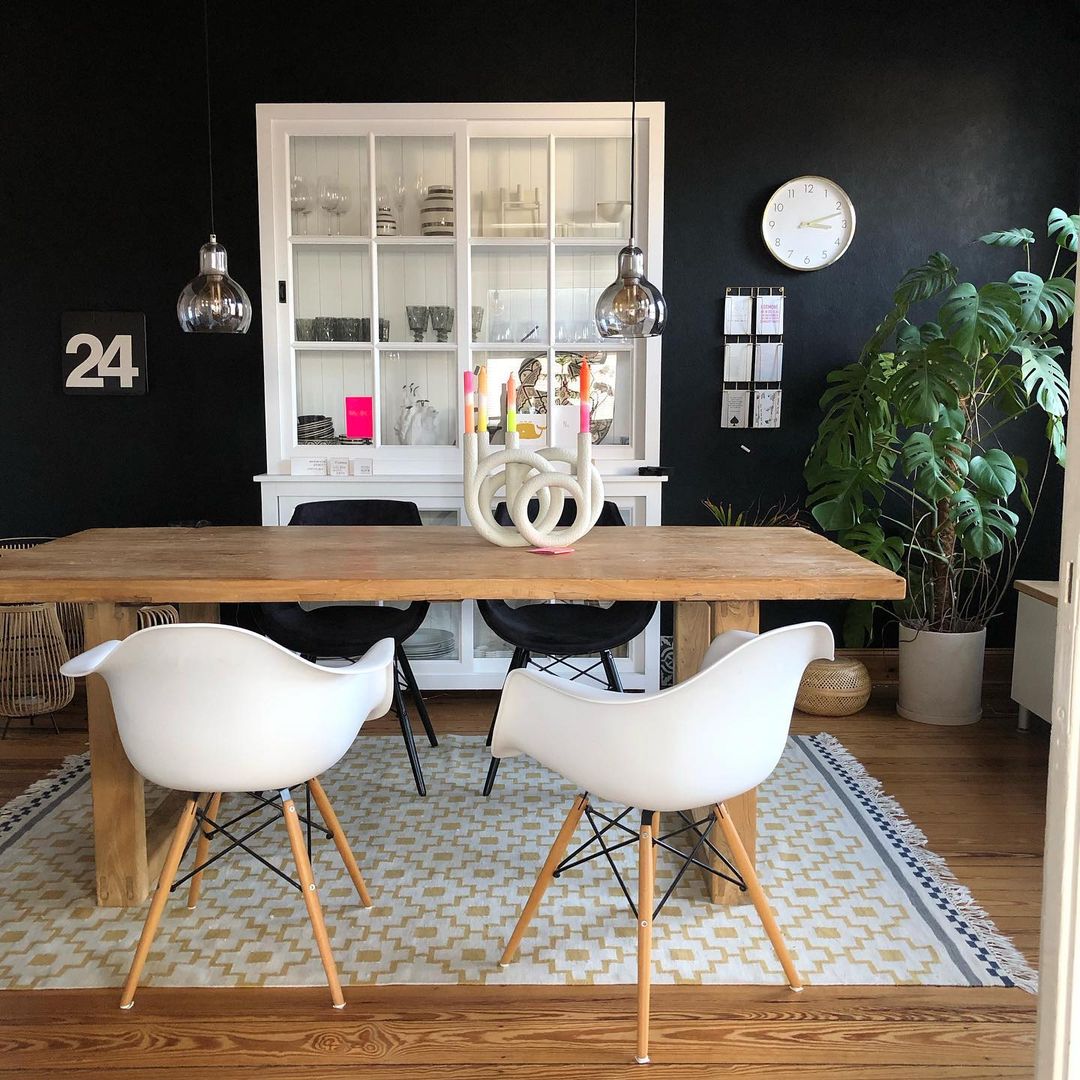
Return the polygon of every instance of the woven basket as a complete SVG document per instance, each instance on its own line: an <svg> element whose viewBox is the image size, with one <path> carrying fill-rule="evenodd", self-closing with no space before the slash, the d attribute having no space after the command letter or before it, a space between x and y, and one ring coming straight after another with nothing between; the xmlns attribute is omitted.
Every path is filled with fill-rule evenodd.
<svg viewBox="0 0 1080 1080"><path fill-rule="evenodd" d="M796 708L805 713L824 716L845 716L856 712L863 708L869 699L871 690L871 680L866 667L859 661L848 657L830 661L822 659L811 661L803 676L796 700Z"/></svg>

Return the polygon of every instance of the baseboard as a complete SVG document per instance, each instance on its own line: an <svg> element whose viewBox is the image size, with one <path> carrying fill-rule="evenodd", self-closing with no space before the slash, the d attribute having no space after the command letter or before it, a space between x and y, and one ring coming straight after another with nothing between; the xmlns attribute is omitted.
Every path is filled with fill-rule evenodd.
<svg viewBox="0 0 1080 1080"><path fill-rule="evenodd" d="M876 684L889 684L898 682L898 650L894 648L884 649L837 649L837 655L855 658L864 663L870 674L872 682ZM985 652L984 667L984 683L1009 685L1011 681L1013 654L1013 648L987 648Z"/></svg>

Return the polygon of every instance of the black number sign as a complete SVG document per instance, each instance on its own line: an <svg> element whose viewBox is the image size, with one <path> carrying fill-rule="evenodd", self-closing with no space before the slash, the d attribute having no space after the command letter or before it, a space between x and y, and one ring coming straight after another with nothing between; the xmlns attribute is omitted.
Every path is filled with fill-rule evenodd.
<svg viewBox="0 0 1080 1080"><path fill-rule="evenodd" d="M143 395L147 393L147 370L145 316L141 313L103 312L64 312L61 319L61 371L63 392L69 394L96 395Z"/></svg>

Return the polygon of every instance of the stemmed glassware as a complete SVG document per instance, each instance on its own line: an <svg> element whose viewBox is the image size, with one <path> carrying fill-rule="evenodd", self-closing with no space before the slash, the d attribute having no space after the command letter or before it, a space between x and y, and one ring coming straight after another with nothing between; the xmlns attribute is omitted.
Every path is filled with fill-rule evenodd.
<svg viewBox="0 0 1080 1080"><path fill-rule="evenodd" d="M302 221L303 225L302 233L306 235L308 231L307 218L314 209L315 200L312 191L311 183L301 175L294 175L291 180L290 191L290 206L295 216L297 227ZM296 227L294 232L301 233L300 229Z"/></svg>
<svg viewBox="0 0 1080 1080"><path fill-rule="evenodd" d="M404 210L407 192L407 185L403 174L397 174L393 181L392 188L392 192L395 208L397 211L397 219L400 231L405 232L405 223Z"/></svg>
<svg viewBox="0 0 1080 1080"><path fill-rule="evenodd" d="M408 305L406 311L409 328L413 335L414 341L418 343L423 341L427 329L429 318L429 310L428 306Z"/></svg>
<svg viewBox="0 0 1080 1080"><path fill-rule="evenodd" d="M350 192L347 186L341 183L337 178L329 177L321 177L319 183L319 207L328 214L327 235L341 235L341 226L340 219L341 215L347 212L350 202Z"/></svg>

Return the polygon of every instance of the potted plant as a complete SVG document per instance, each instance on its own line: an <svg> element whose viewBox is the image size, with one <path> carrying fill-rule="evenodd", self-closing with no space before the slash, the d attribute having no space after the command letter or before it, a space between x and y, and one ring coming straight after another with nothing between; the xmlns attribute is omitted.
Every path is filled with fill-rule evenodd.
<svg viewBox="0 0 1080 1080"><path fill-rule="evenodd" d="M1080 217L1054 208L1048 218L1048 237L1056 246L1047 279L1031 271L1032 231L1017 227L979 237L985 245L1023 251L1024 265L1006 280L981 285L958 281L958 268L940 251L904 275L893 297L893 305L862 350L858 361L830 373L821 406L825 414L805 466L809 506L818 524L846 546L906 577L908 598L896 608L900 623L900 713L910 719L939 724L966 724L979 719L985 629L1002 605L1052 458L1063 464L1068 385L1055 335L1073 315L1076 263L1057 271L1077 249ZM1011 425L1031 413L1044 420L1049 451L1037 481L1029 480L1029 463L1007 447ZM843 636L848 644L865 644L873 627L873 605L859 602L849 609ZM914 308L942 296L935 320L919 323L912 317ZM1027 513L1027 526L1019 533L1021 511Z"/></svg>

